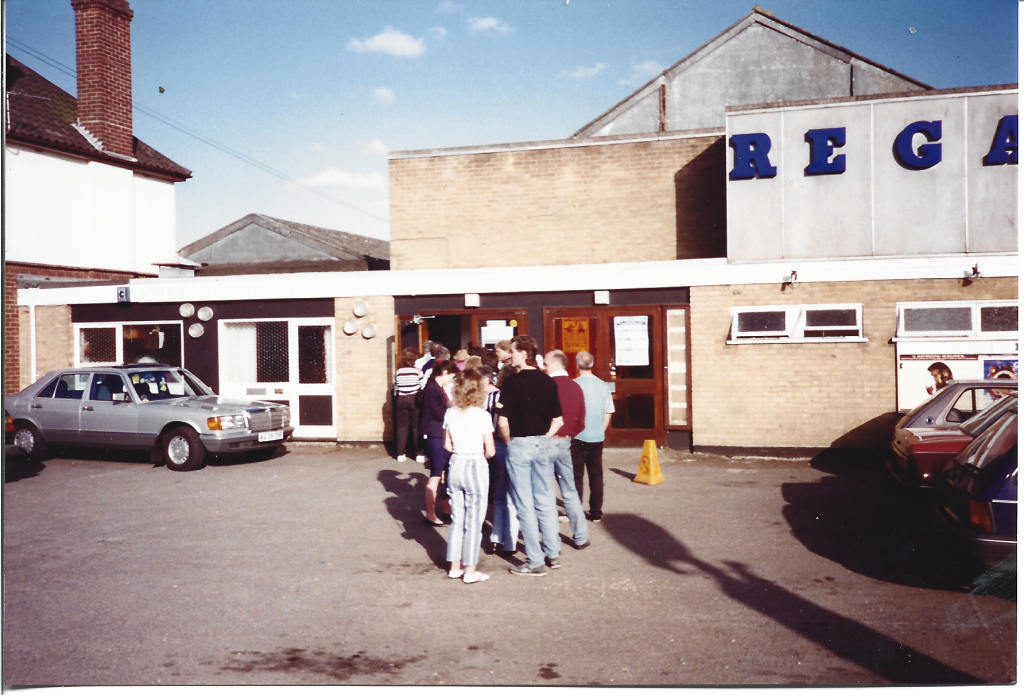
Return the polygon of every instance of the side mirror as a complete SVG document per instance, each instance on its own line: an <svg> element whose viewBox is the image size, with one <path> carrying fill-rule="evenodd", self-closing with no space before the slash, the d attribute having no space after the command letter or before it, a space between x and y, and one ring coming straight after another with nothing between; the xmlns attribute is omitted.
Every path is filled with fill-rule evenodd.
<svg viewBox="0 0 1024 695"><path fill-rule="evenodd" d="M128 394L124 392L118 393L111 393L111 400L114 402L124 402L128 400Z"/></svg>

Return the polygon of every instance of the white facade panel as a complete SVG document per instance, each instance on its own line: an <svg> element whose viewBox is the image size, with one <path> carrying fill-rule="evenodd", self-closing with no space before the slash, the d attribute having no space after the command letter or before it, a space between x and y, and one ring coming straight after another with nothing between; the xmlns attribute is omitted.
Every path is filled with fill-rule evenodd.
<svg viewBox="0 0 1024 695"><path fill-rule="evenodd" d="M156 274L155 262L170 260L175 255L175 202L173 184L135 175L130 169L8 145L4 172L6 261L59 266Z"/></svg>
<svg viewBox="0 0 1024 695"><path fill-rule="evenodd" d="M785 184L781 177L759 178L729 182L727 190L727 257L747 260L764 260L784 258L784 236L782 232L785 219ZM769 135L773 144L767 156L776 164L783 148L783 114L778 112L769 115L758 114L753 116L739 115L728 120L726 135L728 161L733 162L734 149L728 144L733 133L757 132Z"/></svg>
<svg viewBox="0 0 1024 695"><path fill-rule="evenodd" d="M978 253L1015 253L1017 249L1017 164L984 161L997 139L1002 118L1017 117L1017 92L961 93L785 107L727 114L727 137L763 134L770 139L769 163L777 169L774 176L743 177L735 147L727 151L728 258L733 261L846 258ZM818 174L806 170L813 160L812 131L841 129L846 142L831 149L827 162L845 156L845 170Z"/></svg>
<svg viewBox="0 0 1024 695"><path fill-rule="evenodd" d="M137 272L157 274L158 270L152 263L169 261L176 258L176 212L174 183L163 180L136 174L133 179L134 189L134 206L135 268Z"/></svg>

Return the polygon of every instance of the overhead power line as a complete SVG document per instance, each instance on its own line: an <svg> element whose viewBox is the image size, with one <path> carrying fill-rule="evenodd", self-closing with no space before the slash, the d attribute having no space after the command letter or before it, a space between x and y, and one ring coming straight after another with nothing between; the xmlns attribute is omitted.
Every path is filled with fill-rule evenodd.
<svg viewBox="0 0 1024 695"><path fill-rule="evenodd" d="M240 161L325 199L382 222L388 223L387 219L308 187L289 175L214 139L193 130L187 126L139 103L132 99L133 109L180 132ZM78 79L75 70L17 40L7 37L7 43L50 66L72 77Z"/></svg>

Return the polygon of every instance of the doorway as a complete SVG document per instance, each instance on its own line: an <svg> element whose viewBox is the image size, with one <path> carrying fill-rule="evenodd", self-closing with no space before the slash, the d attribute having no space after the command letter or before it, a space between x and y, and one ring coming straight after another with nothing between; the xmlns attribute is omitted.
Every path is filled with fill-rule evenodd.
<svg viewBox="0 0 1024 695"><path fill-rule="evenodd" d="M659 306L626 306L545 309L545 345L552 349L561 349L568 357L570 378L578 376L575 358L577 353L585 350L595 355L594 375L612 384L615 412L605 439L608 446L627 446L640 445L647 440L655 440L659 446L665 444L663 307Z"/></svg>

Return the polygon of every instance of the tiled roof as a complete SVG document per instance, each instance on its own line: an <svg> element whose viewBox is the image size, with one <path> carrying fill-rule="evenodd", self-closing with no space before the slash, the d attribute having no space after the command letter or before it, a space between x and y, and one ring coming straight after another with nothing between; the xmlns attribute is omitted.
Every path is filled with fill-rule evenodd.
<svg viewBox="0 0 1024 695"><path fill-rule="evenodd" d="M342 260L363 257L385 260L390 260L390 243L387 241L336 230L328 229L270 217L261 214L251 213L245 217L179 250L179 255L186 258L236 232L254 224Z"/></svg>
<svg viewBox="0 0 1024 695"><path fill-rule="evenodd" d="M133 137L134 162L108 155L95 147L75 126L77 122L77 102L75 98L12 57L6 55L7 76L6 93L9 112L8 129L6 135L7 140L34 144L130 168L138 171L151 173L182 181L192 176L190 171L172 161L138 139Z"/></svg>

